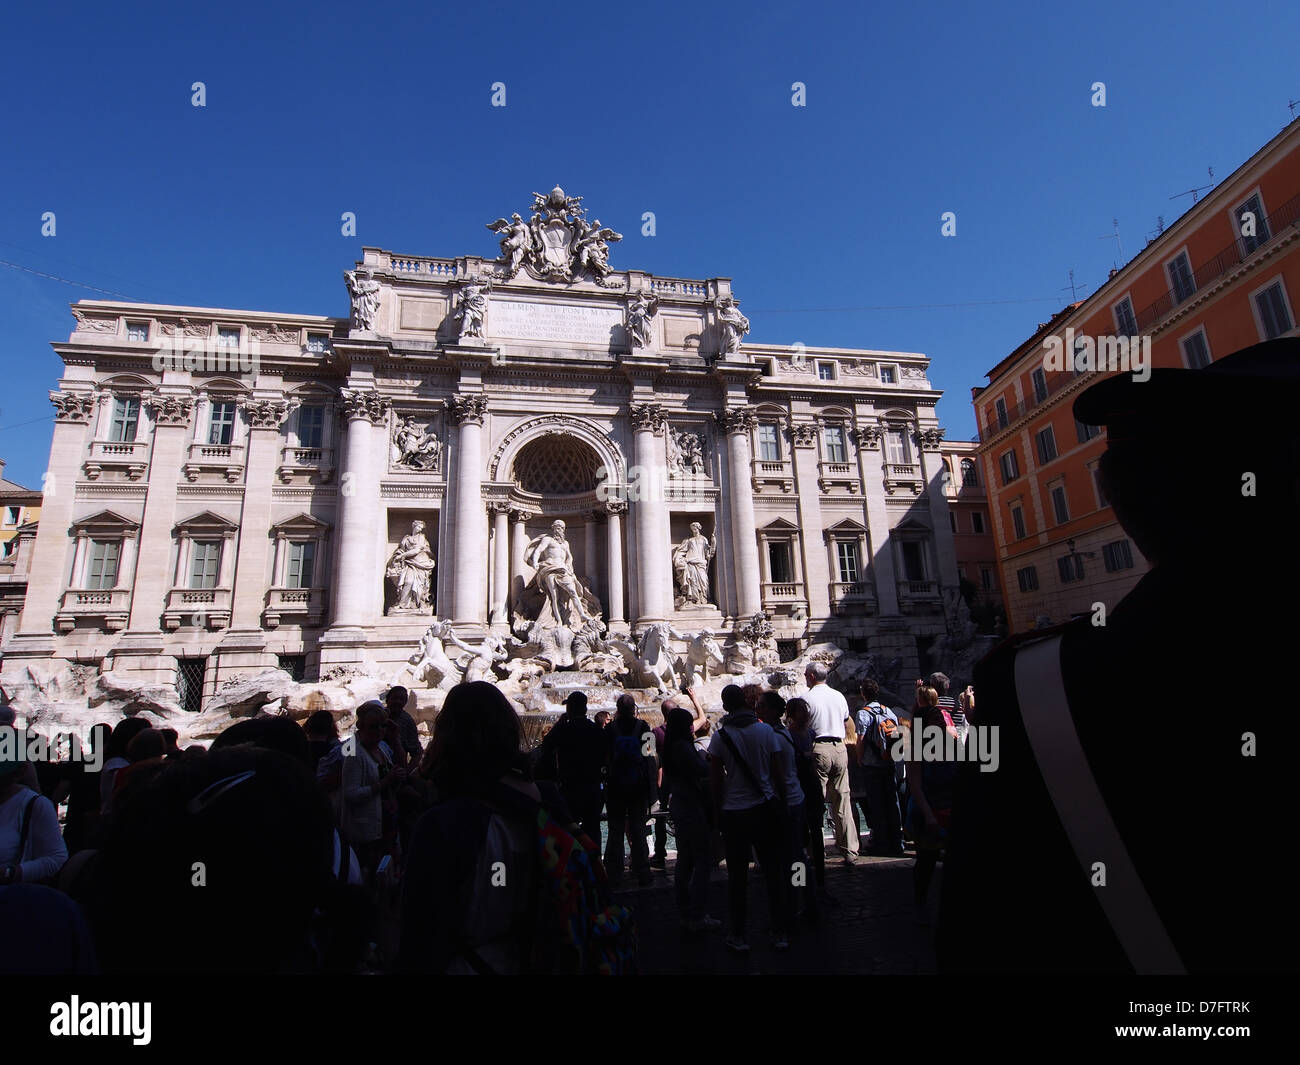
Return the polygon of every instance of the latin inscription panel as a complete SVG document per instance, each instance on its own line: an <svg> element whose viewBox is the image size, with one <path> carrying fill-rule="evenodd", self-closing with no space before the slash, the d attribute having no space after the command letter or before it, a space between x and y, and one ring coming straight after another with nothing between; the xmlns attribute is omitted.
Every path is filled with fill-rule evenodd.
<svg viewBox="0 0 1300 1065"><path fill-rule="evenodd" d="M617 308L591 307L557 304L544 304L492 300L488 310L488 331L491 336L510 339L553 341L607 346L620 335L613 332L623 326L623 312Z"/></svg>

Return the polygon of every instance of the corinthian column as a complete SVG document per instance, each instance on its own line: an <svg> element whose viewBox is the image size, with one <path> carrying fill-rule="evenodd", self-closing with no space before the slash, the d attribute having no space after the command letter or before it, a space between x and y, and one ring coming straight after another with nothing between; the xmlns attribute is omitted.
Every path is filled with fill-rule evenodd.
<svg viewBox="0 0 1300 1065"><path fill-rule="evenodd" d="M454 556L450 563L454 568L452 616L457 621L480 624L484 621L486 593L484 540L486 524L481 482L482 473L481 436L488 401L483 395L454 396L447 402L451 420L457 425L456 498L453 534Z"/></svg>
<svg viewBox="0 0 1300 1065"><path fill-rule="evenodd" d="M629 479L637 541L637 567L639 602L637 626L666 619L671 605L671 565L668 554L668 519L665 495L667 471L659 456L658 436L666 424L662 407L656 404L641 404L630 407L634 438L634 460L636 469Z"/></svg>
<svg viewBox="0 0 1300 1065"><path fill-rule="evenodd" d="M608 570L607 593L607 624L624 623L623 583L623 562L622 515L627 509L626 501L612 500L606 503L607 520L607 558Z"/></svg>
<svg viewBox="0 0 1300 1065"><path fill-rule="evenodd" d="M733 408L723 412L719 420L728 442L728 480L738 617L748 617L762 610L761 581L753 506L750 436L755 420L753 411L748 408Z"/></svg>
<svg viewBox="0 0 1300 1065"><path fill-rule="evenodd" d="M333 627L358 627L370 620L375 596L374 581L383 577L375 568L375 522L379 520L378 481L372 458L372 431L374 426L386 424L390 401L376 392L343 389L341 395L348 430L340 490L338 544L338 584L333 602Z"/></svg>
<svg viewBox="0 0 1300 1065"><path fill-rule="evenodd" d="M494 502L489 505L493 515L494 525L492 549L493 553L493 568L491 621L494 625L503 624L508 628L509 617L507 611L510 582L510 552L508 524L509 503L505 502Z"/></svg>

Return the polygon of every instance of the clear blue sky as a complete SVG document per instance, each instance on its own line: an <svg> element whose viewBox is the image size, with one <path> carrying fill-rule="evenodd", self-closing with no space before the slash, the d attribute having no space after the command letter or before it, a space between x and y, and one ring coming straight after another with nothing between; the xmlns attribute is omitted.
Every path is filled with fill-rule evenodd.
<svg viewBox="0 0 1300 1065"><path fill-rule="evenodd" d="M62 368L48 344L70 334L69 301L101 295L27 272L35 269L143 301L344 315L348 305L341 275L367 244L420 255L496 254L486 221L528 208L531 192L559 184L627 238L612 249L612 265L683 277L731 276L756 341L925 351L950 439L974 435L968 389L1066 301L1069 268L1090 294L1118 257L1110 220L1118 218L1126 258L1138 251L1162 214L1168 224L1191 203L1169 196L1226 176L1289 121L1288 101L1300 98L1296 5L1092 3L926 4L690 3L412 4L322 2L311 5L166 3L10 5L4 15L0 123L0 259L29 269L0 268L1 452L9 479L38 486L48 457L53 411L46 398ZM357 212L357 237L340 236L341 212ZM957 212L957 237L940 237L942 212ZM192 82L207 83L207 107L190 106ZM507 83L507 107L489 106L494 81ZM56 212L57 237L39 235L43 211ZM657 236L640 237L641 213L656 213ZM1091 107L1091 84L1106 82L1107 107ZM790 105L794 81L807 84L807 107Z"/></svg>

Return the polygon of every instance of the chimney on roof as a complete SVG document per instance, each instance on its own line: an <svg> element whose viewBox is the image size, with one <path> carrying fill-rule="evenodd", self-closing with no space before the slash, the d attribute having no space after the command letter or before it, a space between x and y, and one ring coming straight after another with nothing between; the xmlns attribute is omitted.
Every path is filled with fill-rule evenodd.
<svg viewBox="0 0 1300 1065"><path fill-rule="evenodd" d="M0 479L3 479L4 473L4 469L6 464L6 460L0 458Z"/></svg>
<svg viewBox="0 0 1300 1065"><path fill-rule="evenodd" d="M1116 276L1118 272L1118 268L1110 268L1108 275L1108 280L1112 279Z"/></svg>

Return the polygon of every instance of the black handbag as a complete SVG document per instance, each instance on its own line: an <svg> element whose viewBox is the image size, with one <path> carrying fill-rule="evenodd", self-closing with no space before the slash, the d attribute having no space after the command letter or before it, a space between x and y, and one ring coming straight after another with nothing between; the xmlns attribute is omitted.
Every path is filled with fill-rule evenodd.
<svg viewBox="0 0 1300 1065"><path fill-rule="evenodd" d="M747 779L759 794L763 793L761 782L754 771L745 760L724 727L719 733L723 741L730 749L738 766L742 769ZM762 804L765 817L771 827L779 824L780 820L787 812L786 804L778 795L769 799L765 799Z"/></svg>

